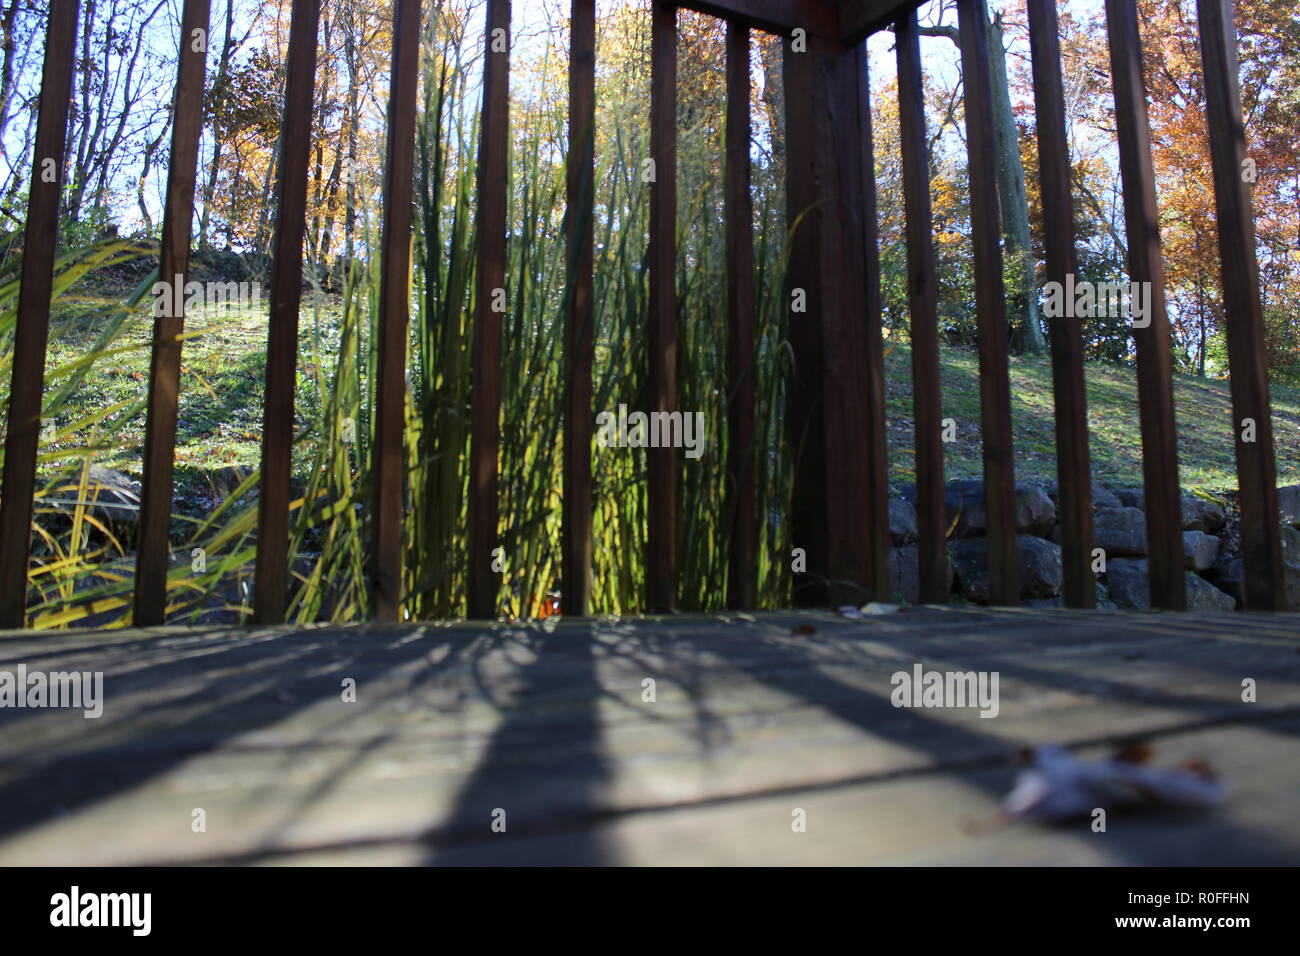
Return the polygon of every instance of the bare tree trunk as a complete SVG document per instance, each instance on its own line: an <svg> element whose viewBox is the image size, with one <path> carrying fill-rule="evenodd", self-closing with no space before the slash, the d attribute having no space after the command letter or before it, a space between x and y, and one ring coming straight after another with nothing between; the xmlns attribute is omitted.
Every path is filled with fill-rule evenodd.
<svg viewBox="0 0 1300 956"><path fill-rule="evenodd" d="M213 152L207 178L202 188L201 199L202 209L200 217L197 251L204 252L208 249L211 211L220 172L223 147L223 131L215 111L212 124ZM233 32L234 0L227 0L224 37L216 74L212 83L211 96L214 102L219 103L224 94L224 87L229 81L229 67L235 44Z"/></svg>
<svg viewBox="0 0 1300 956"><path fill-rule="evenodd" d="M9 118L9 106L14 88L15 60L17 49L14 33L18 15L20 11L20 0L12 0L0 16L0 43L3 49L3 60L0 66L0 140L6 131Z"/></svg>
<svg viewBox="0 0 1300 956"><path fill-rule="evenodd" d="M782 63L783 55L780 43L759 40L758 44L761 55L764 79L763 99L767 114L771 136L773 162L778 165L784 162L785 148L785 132L784 119L785 115L784 88L782 77Z"/></svg>
<svg viewBox="0 0 1300 956"><path fill-rule="evenodd" d="M994 123L994 139L998 157L999 195L1007 258L1021 266L1019 286L1009 290L1008 316L1012 329L1012 346L1016 351L1036 354L1046 352L1046 344L1039 318L1038 297L1023 166L1020 155L1018 130L1012 112L1005 56L1001 12L993 15L988 34Z"/></svg>
<svg viewBox="0 0 1300 956"><path fill-rule="evenodd" d="M1206 360L1207 330L1204 274L1200 266L1201 261L1200 252L1200 234L1196 231L1196 256L1198 265L1197 272L1197 309L1199 325L1199 341L1198 376L1204 380L1206 373Z"/></svg>
<svg viewBox="0 0 1300 956"><path fill-rule="evenodd" d="M265 264L268 260L267 250L269 243L270 228L272 209L272 187L275 181L275 175L280 159L284 136L282 131L275 142L271 158L267 165L260 198L258 227L253 246L261 263ZM263 273L260 265L257 272Z"/></svg>
<svg viewBox="0 0 1300 956"><path fill-rule="evenodd" d="M321 38L323 61L330 67L318 71L319 99L316 109L316 121L320 125L316 133L315 160L312 179L311 202L313 209L308 237L309 256L318 281L325 286L329 285L328 259L333 229L332 203L336 197L342 170L343 145L346 135L346 124L340 126L339 137L332 162L326 168L325 155L325 141L328 130L328 118L335 104L335 86L337 71L334 67L336 49L335 40L338 23L328 15L324 15L321 24Z"/></svg>
<svg viewBox="0 0 1300 956"><path fill-rule="evenodd" d="M64 213L76 222L107 212L112 185L128 160L122 158L134 148L144 149L148 142L136 139L145 130L152 136L155 123L170 123L170 110L155 95L165 89L167 66L150 55L144 38L155 31L154 21L168 9L169 0L90 0L85 0L81 29L81 55L77 63L78 80L72 104L67 162L69 188ZM146 108L152 98L157 104Z"/></svg>
<svg viewBox="0 0 1300 956"><path fill-rule="evenodd" d="M356 0L348 0L344 8L344 55L348 86L344 123L347 139L347 163L344 177L346 189L344 221L345 238L344 245L344 266L349 269L354 253L354 241L356 222L356 171L359 119L359 70L357 49L358 27L356 16Z"/></svg>
<svg viewBox="0 0 1300 956"><path fill-rule="evenodd" d="M17 86L16 78L26 74L32 52L27 43L19 43L17 38L30 35L29 31L38 27L39 21L35 23L24 14L22 0L11 0L0 15L0 45L3 51L3 58L0 62L0 156L8 173L0 200L0 215L12 218L18 223L25 222L25 214L15 216L11 209L16 202L18 193L26 179L27 156L25 146L31 140L22 136L9 137L11 122L22 112L25 104L16 96ZM6 146L11 142L20 147L13 156Z"/></svg>
<svg viewBox="0 0 1300 956"><path fill-rule="evenodd" d="M79 219L81 203L88 177L86 160L91 129L91 104L93 100L91 89L91 71L88 66L92 63L91 35L95 24L97 7L95 0L87 0L82 11L81 38L82 66L77 67L81 74L79 96L73 100L69 121L72 128L80 124L75 146L69 143L72 165L70 170L65 215L74 221Z"/></svg>
<svg viewBox="0 0 1300 956"><path fill-rule="evenodd" d="M159 131L158 136L146 144L140 173L137 178L136 189L137 204L144 224L144 231L147 235L153 232L153 223L146 198L146 188L149 175L154 163L154 159L171 125L167 123Z"/></svg>
<svg viewBox="0 0 1300 956"><path fill-rule="evenodd" d="M1036 281L1023 167L1019 151L1019 136L1011 108L1001 14L995 14L990 22L988 34L994 139L998 163L998 190L1003 231L1007 246L1006 258L1023 266L1023 277L1017 288L1008 288L1008 317L1013 351L1023 353L1041 353L1046 351L1046 343L1039 318ZM919 29L920 35L946 37L959 47L958 30L950 26L932 26Z"/></svg>

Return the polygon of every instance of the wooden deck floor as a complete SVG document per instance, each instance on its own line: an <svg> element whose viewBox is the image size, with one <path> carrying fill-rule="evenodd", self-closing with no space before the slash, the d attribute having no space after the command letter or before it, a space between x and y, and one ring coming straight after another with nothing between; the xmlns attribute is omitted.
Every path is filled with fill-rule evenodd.
<svg viewBox="0 0 1300 956"><path fill-rule="evenodd" d="M0 671L103 671L105 707L97 721L68 710L0 709L0 864L263 863L987 864L1300 863L1300 615L1214 616L918 609L851 622L824 612L549 622L521 626L456 624L308 629L151 629L122 633L0 634ZM1093 833L1087 823L987 827L1016 772L1009 759L1020 746L1061 741L1088 753L1135 734L1153 742L1160 762L1203 757L1229 778L1234 790L1223 808L1211 811L1113 811L1106 833ZM993 720L962 709L895 709L889 675L919 662L927 669L998 671L1001 713ZM1242 679L1257 681L1257 702L1241 702ZM344 678L356 680L357 702L342 700ZM806 812L807 832L792 832L793 810ZM205 811L207 832L192 832L194 809ZM645 679L654 680L655 702L642 700Z"/></svg>

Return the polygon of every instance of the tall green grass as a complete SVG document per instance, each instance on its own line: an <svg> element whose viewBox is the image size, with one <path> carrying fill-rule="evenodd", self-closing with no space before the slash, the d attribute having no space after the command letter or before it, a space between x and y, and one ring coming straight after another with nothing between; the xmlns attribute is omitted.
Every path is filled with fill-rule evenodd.
<svg viewBox="0 0 1300 956"><path fill-rule="evenodd" d="M464 613L470 359L474 298L478 56L462 11L445 5L426 24L417 148L406 447L404 615L417 619ZM503 616L533 616L560 581L566 248L564 243L567 37L557 35L512 63L512 140L507 265L509 311L503 325L499 543L506 556L499 601ZM292 621L359 620L368 614L366 567L369 539L378 263L375 255L346 275L337 303L309 295L304 308L290 552L293 562ZM728 392L722 149L724 103L716 96L724 61L722 27L692 15L687 25L696 68L683 70L679 156L678 279L680 310L678 408L707 416L706 453L699 460L679 459L679 603L686 609L717 609L725 600L732 508L726 473ZM648 154L648 7L603 20L598 31L594 414L621 403L645 410L648 190L640 171ZM63 423L42 452L42 496L71 495L54 525L38 500L39 544L31 572L31 622L36 626L129 624L132 546L97 516L90 464L113 445L107 431L141 415L146 379L134 406L104 408L97 417ZM754 178L758 298L758 453L761 599L770 606L787 602L785 507L792 474L782 424L788 363L781 294L785 238L783 168L758 149ZM201 518L174 517L169 621L248 620L256 543L255 470ZM594 610L625 614L642 608L647 511L643 452L594 446ZM144 288L97 319L99 334L82 359L50 372L45 414L56 416L88 371L124 351L147 349ZM98 268L151 250L122 243L85 250L61 259L57 294ZM371 189L361 188L357 250L377 251L381 214ZM0 375L9 372L14 285L0 284ZM190 559L202 547L206 568Z"/></svg>

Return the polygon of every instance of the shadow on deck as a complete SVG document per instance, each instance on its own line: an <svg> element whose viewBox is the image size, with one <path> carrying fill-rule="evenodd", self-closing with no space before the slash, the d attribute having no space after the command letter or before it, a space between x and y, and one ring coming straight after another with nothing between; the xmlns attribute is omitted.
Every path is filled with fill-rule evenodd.
<svg viewBox="0 0 1300 956"><path fill-rule="evenodd" d="M493 625L458 623L241 630L164 628L111 633L7 634L0 638L0 672L103 671L105 704L99 720L72 710L0 709L0 864L256 863L889 864L1197 864L1300 863L1300 615L1160 615L923 608L854 622L819 612L570 620ZM1226 806L1215 811L1113 811L1105 834L1088 824L987 826L1014 777L1011 758L1022 746L1061 741L1087 752L1138 736L1154 743L1160 763L1205 758L1234 785ZM918 663L927 670L998 671L1001 706L995 719L982 719L976 709L899 709L892 706L890 675ZM1245 677L1257 682L1257 701L1241 701ZM791 829L794 810L805 811L806 833ZM356 681L356 702L343 700L347 678ZM200 808L207 829L193 830Z"/></svg>

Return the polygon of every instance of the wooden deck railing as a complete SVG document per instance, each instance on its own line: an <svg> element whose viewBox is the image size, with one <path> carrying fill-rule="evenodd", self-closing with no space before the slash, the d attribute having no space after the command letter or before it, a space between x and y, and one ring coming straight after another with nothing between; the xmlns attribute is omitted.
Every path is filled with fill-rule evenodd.
<svg viewBox="0 0 1300 956"><path fill-rule="evenodd" d="M823 604L888 592L888 497L879 265L865 36L886 27L895 30L911 324L921 599L942 601L947 591L936 289L916 0L697 0L680 4L727 20L726 213L731 441L728 467L741 517L732 531L728 603L741 609L755 604L754 289L749 164L749 29L785 36L788 222L795 223L787 288L802 291L808 307L790 327L795 369L787 423L799 440L790 522L809 564L794 582L797 604ZM1262 319L1237 72L1231 0L1198 0L1226 317L1248 609L1277 609L1282 599L1282 558ZM1185 607L1177 448L1156 200L1135 0L1106 0L1131 281L1151 283L1151 322L1135 329L1152 605L1166 610ZM43 382L78 0L51 0L34 155L54 158L60 174L31 181L0 509L0 628L23 625ZM290 462L312 96L320 0L293 0L270 308L255 601L259 622L281 622L287 605ZM395 620L400 603L404 384L421 0L396 0L383 207L371 579L373 618ZM984 0L958 0L960 49L965 82L991 597L996 604L1015 605L1019 596L1013 441ZM499 580L489 562L497 538L501 325L492 292L505 282L510 0L487 0L484 89L478 174L477 287L473 361L467 603L470 617L495 617ZM566 226L567 262L562 558L563 610L574 615L589 612L592 551L593 200L595 0L572 0ZM653 411L673 411L676 401L676 5L654 2L652 29L649 383ZM184 310L164 311L154 331L133 621L147 625L163 623ZM1072 608L1094 606L1090 467L1080 319L1050 319L1065 601ZM1076 265L1055 0L1028 0L1048 281L1064 281ZM161 252L161 280L183 282L188 263L204 76L204 47L191 39L208 25L209 0L185 0ZM671 448L648 449L647 608L672 611L676 589L676 459ZM1255 422L1254 442L1242 438L1246 419Z"/></svg>

